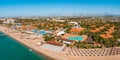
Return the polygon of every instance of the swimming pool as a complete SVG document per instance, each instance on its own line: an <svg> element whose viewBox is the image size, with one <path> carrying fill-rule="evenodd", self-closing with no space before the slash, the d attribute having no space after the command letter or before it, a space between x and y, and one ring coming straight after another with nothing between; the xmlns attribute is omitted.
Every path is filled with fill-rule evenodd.
<svg viewBox="0 0 120 60"><path fill-rule="evenodd" d="M44 30L33 30L31 31L37 34L42 34L42 35L46 34L46 31Z"/></svg>
<svg viewBox="0 0 120 60"><path fill-rule="evenodd" d="M68 36L68 39L71 40L76 40L80 41L84 39L83 38L82 36L78 36L72 37L74 36Z"/></svg>

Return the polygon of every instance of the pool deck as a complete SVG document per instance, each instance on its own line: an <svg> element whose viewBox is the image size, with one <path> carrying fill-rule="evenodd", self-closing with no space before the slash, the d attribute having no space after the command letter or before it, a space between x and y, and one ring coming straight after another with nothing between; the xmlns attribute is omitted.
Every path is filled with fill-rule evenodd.
<svg viewBox="0 0 120 60"><path fill-rule="evenodd" d="M62 38L71 40L69 38L69 36L73 38L76 37L78 37L80 35L69 34L67 33L62 36L60 37ZM88 36L84 35L82 35L79 37L82 37L82 40L74 40L77 41L85 41L86 40Z"/></svg>

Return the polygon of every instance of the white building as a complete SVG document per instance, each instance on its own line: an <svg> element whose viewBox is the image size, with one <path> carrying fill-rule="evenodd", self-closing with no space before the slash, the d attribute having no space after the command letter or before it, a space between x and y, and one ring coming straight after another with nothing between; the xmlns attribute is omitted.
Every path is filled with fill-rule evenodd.
<svg viewBox="0 0 120 60"><path fill-rule="evenodd" d="M65 22L65 20L61 20L57 19L53 18L55 19L52 19L52 21L61 22Z"/></svg>
<svg viewBox="0 0 120 60"><path fill-rule="evenodd" d="M15 22L15 20L13 19L6 19L1 21L3 21L3 23L7 24L11 24L9 23L14 24Z"/></svg>
<svg viewBox="0 0 120 60"><path fill-rule="evenodd" d="M65 34L65 32L63 31L61 31L57 33L57 36L59 36L63 34Z"/></svg>
<svg viewBox="0 0 120 60"><path fill-rule="evenodd" d="M75 26L73 27L77 28L81 28L81 26L77 23L79 22L68 22L74 24Z"/></svg>

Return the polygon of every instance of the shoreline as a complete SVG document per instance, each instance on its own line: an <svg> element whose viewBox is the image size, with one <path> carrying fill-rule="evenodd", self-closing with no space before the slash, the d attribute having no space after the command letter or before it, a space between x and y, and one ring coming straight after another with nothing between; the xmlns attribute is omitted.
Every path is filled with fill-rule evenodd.
<svg viewBox="0 0 120 60"><path fill-rule="evenodd" d="M12 37L9 35L8 36L14 39L16 40L14 41L16 41L21 44L30 49L32 49L32 51L36 52L38 54L48 58L50 60L54 60L56 59L52 58L49 56L39 51L37 51L34 49L30 47L16 39Z"/></svg>
<svg viewBox="0 0 120 60"><path fill-rule="evenodd" d="M30 49L32 49L32 51L33 51L40 55L44 56L44 57L49 59L50 60L57 60L53 58L39 51L38 51L24 43L23 43L17 39L10 35L2 31L0 31L1 32L8 35L8 36L16 41L21 44Z"/></svg>
<svg viewBox="0 0 120 60"><path fill-rule="evenodd" d="M63 53L64 52L58 52L46 49L42 48L41 46L37 46L38 41L36 40L35 40L21 39L20 36L16 36L19 35L17 33L13 33L9 32L8 28L2 27L0 28L4 28L0 30L2 32L6 34L12 38L16 40L14 41L17 41L22 44L31 49L39 54L41 54L51 60L68 60L70 60L65 57L62 56L64 56ZM21 33L20 32L20 34L21 34ZM66 59L64 59L64 58L65 58Z"/></svg>

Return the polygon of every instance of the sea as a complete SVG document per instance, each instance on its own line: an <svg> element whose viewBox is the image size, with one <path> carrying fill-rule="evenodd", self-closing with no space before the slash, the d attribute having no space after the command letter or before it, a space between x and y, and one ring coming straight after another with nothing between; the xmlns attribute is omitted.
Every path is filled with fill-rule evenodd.
<svg viewBox="0 0 120 60"><path fill-rule="evenodd" d="M50 59L46 56L42 54L39 54L33 50L32 50L28 47L15 40L9 36L1 36L2 35L5 33L1 32L0 33L0 60L52 60Z"/></svg>

